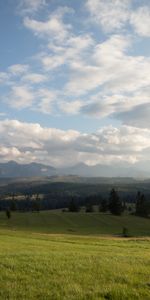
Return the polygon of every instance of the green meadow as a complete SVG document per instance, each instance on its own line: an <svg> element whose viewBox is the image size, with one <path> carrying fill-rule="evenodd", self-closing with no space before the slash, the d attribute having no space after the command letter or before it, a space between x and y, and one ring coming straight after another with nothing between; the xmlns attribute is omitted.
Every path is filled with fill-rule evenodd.
<svg viewBox="0 0 150 300"><path fill-rule="evenodd" d="M7 220L4 213L0 213L0 299L21 300L39 299L46 300L99 300L103 299L122 300L131 299L150 300L150 220L126 215L118 217L105 214L91 213L65 213L53 211L54 212L26 213L13 213L11 219ZM121 238L122 226L128 227L130 238Z"/></svg>
<svg viewBox="0 0 150 300"><path fill-rule="evenodd" d="M128 215L116 216L108 214L92 213L78 212L80 213L72 213L68 212L64 213L60 211L54 210L56 211L46 211L38 213L37 212L29 213L12 213L12 217L8 220L4 212L0 214L0 228L6 229L44 233L68 234L69 233L79 235L118 235L122 234L122 228L127 227L129 231L129 235L134 236L150 236L150 219L146 218L137 217L133 215Z"/></svg>

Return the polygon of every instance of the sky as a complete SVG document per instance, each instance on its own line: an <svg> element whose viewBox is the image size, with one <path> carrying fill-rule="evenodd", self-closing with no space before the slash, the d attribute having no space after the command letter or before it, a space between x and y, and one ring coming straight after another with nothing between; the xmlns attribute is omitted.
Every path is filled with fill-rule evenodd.
<svg viewBox="0 0 150 300"><path fill-rule="evenodd" d="M12 160L22 163L38 162L58 167L74 165L80 163L85 163L89 165L101 164L114 165L118 164L134 166L136 164L150 166L150 0L0 0L0 162L6 162Z"/></svg>

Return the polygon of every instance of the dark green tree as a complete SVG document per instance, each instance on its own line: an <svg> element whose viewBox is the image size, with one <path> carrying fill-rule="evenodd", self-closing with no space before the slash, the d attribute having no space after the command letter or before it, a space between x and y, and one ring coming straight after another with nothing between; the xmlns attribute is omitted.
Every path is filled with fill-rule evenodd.
<svg viewBox="0 0 150 300"><path fill-rule="evenodd" d="M80 209L79 205L77 203L74 198L72 198L69 204L69 207L68 208L70 212L78 212Z"/></svg>
<svg viewBox="0 0 150 300"><path fill-rule="evenodd" d="M112 189L110 193L109 200L109 208L110 212L114 215L121 215L123 211L123 208L122 203L120 199L118 194L115 189Z"/></svg>
<svg viewBox="0 0 150 300"><path fill-rule="evenodd" d="M102 200L99 206L99 212L107 212L109 208L108 207L108 203L106 199L102 199Z"/></svg>
<svg viewBox="0 0 150 300"><path fill-rule="evenodd" d="M11 217L11 212L9 208L7 208L6 211L6 216L9 220Z"/></svg>
<svg viewBox="0 0 150 300"><path fill-rule="evenodd" d="M37 194L35 199L36 207L36 211L39 212L40 212L40 198L39 194Z"/></svg>
<svg viewBox="0 0 150 300"><path fill-rule="evenodd" d="M122 232L122 236L124 237L128 237L129 235L129 231L127 227L123 227Z"/></svg>
<svg viewBox="0 0 150 300"><path fill-rule="evenodd" d="M136 215L143 217L148 217L149 213L150 213L149 208L148 202L147 202L144 193L143 195L140 191L137 193L136 200Z"/></svg>
<svg viewBox="0 0 150 300"><path fill-rule="evenodd" d="M17 209L16 201L15 196L14 192L13 194L12 192L12 198L10 204L10 210L12 211L16 211Z"/></svg>
<svg viewBox="0 0 150 300"><path fill-rule="evenodd" d="M90 203L89 202L86 206L86 210L85 208L86 213L90 213L94 212L94 209L92 204Z"/></svg>

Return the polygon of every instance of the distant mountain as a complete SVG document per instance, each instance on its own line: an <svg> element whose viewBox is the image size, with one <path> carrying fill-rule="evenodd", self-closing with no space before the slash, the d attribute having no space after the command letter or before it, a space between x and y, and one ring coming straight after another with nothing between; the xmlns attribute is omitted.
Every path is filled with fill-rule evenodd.
<svg viewBox="0 0 150 300"><path fill-rule="evenodd" d="M150 177L150 169L149 171L147 170L145 171L137 165L136 164L132 166L128 164L124 165L118 165L120 164L112 165L108 165L98 164L93 166L89 166L83 163L81 163L68 168L61 169L59 173L66 175L74 175L88 177L132 177L145 178Z"/></svg>
<svg viewBox="0 0 150 300"><path fill-rule="evenodd" d="M56 175L56 169L50 166L46 166L42 164L35 163L25 164L18 164L18 163L14 161L10 161L6 163L0 163L0 178L9 178L28 177L36 177L47 176L51 176Z"/></svg>
<svg viewBox="0 0 150 300"><path fill-rule="evenodd" d="M138 164L131 165L127 164L125 165L121 164L111 165L98 164L94 166L90 166L83 163L77 164L71 167L57 169L51 166L47 166L42 164L37 163L23 164L19 164L14 161L10 161L6 163L0 163L0 178L19 178L32 177L61 176L65 176L72 175L86 177L120 177L127 178L131 177L138 178L150 178L150 170L148 167L148 163L146 168Z"/></svg>

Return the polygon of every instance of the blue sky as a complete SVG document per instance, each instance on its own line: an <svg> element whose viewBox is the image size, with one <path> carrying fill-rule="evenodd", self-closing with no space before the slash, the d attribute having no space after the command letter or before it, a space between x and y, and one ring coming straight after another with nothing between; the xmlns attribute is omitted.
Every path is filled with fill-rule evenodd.
<svg viewBox="0 0 150 300"><path fill-rule="evenodd" d="M93 165L99 163L114 164L131 164L149 162L150 138L150 128L149 124L150 108L150 2L146 0L47 0L6 0L0 2L0 36L1 40L0 57L0 131L1 138L0 151L0 161L6 161L13 159L21 163L35 161L50 164L55 166L70 165L81 162Z"/></svg>

